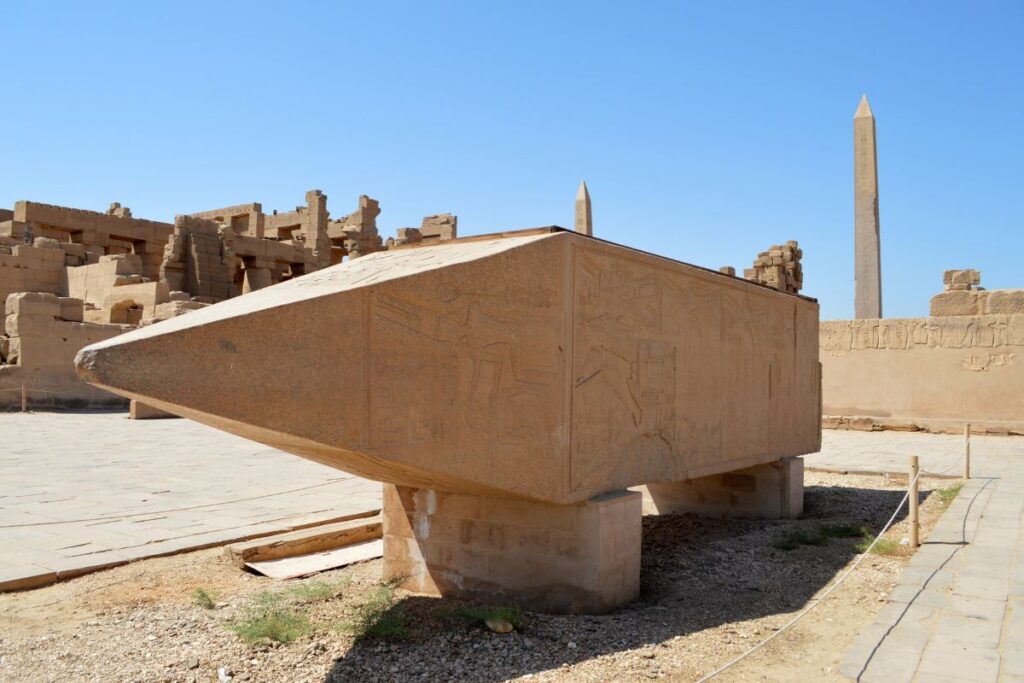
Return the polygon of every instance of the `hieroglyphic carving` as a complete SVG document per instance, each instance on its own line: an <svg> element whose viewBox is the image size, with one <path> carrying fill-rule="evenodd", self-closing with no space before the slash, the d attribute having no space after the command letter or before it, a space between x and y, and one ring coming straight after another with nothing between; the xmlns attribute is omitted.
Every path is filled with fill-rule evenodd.
<svg viewBox="0 0 1024 683"><path fill-rule="evenodd" d="M884 349L903 350L919 347L955 349L966 348L998 348L1008 346L1024 346L1024 315L988 315L982 316L935 317L910 319L874 319L825 321L821 323L820 340L822 350L834 356L840 356L853 351Z"/></svg>
<svg viewBox="0 0 1024 683"><path fill-rule="evenodd" d="M371 362L373 385L370 408L379 417L370 430L373 447L386 449L401 444L447 444L466 432L485 440L496 455L521 456L552 451L548 430L539 427L551 419L551 407L560 395L561 365L555 353L562 330L554 282L466 276L458 267L426 275L412 287L399 283L370 297L371 325L374 329ZM356 276L358 282L374 282L387 274L376 261L389 261L385 253L370 259L358 259L350 267L367 271ZM422 364L427 358L436 372L456 380L443 386L427 382L410 388L407 377L423 373ZM405 256L402 261L419 269L447 255L446 247L438 246ZM419 354L409 354L409 348L421 349ZM496 405L509 407L496 412Z"/></svg>
<svg viewBox="0 0 1024 683"><path fill-rule="evenodd" d="M578 247L574 259L574 324L572 416L571 488L576 489L617 477L617 471L641 463L646 471L660 471L662 480L684 479L689 468L732 458L741 453L765 453L774 449L776 436L805 428L785 419L794 401L810 398L817 404L817 365L804 373L796 372L796 333L816 321L816 309L794 297L783 297L756 287L708 282L708 276L621 257L614 258L598 250ZM799 384L798 378L809 378L813 385ZM606 457L610 449L617 457Z"/></svg>
<svg viewBox="0 0 1024 683"><path fill-rule="evenodd" d="M986 371L993 367L1000 367L1013 364L1016 357L1015 353L1007 353L991 354L987 352L979 354L971 354L960 362L965 369L978 372Z"/></svg>

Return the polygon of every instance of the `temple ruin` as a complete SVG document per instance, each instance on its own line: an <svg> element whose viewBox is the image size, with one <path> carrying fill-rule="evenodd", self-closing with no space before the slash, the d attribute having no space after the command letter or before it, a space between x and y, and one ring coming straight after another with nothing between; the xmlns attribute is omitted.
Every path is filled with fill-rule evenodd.
<svg viewBox="0 0 1024 683"><path fill-rule="evenodd" d="M0 210L0 299L6 306L0 320L0 408L20 404L23 386L31 406L76 407L124 404L123 399L84 384L75 375L71 359L85 345L309 273L342 261L413 242L433 243L456 238L457 218L447 213L426 217L419 228L399 228L399 239L382 240L375 221L380 213L378 201L361 195L356 211L338 220L331 220L325 193L313 189L305 194L306 203L289 212L265 214L258 202L176 216L173 224L136 218L128 208L114 202L105 213L19 200L13 210Z"/></svg>

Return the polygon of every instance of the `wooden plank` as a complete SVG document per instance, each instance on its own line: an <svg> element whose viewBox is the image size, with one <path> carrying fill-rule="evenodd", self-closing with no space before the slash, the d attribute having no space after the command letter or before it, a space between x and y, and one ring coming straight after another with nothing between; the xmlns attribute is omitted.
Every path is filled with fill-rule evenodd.
<svg viewBox="0 0 1024 683"><path fill-rule="evenodd" d="M356 562L379 558L383 556L383 540L378 538L331 550L297 556L264 561L247 562L246 566L263 575L278 579L288 579L301 577L349 565Z"/></svg>
<svg viewBox="0 0 1024 683"><path fill-rule="evenodd" d="M382 519L379 513L374 516L318 526L266 537L251 541L226 546L225 553L238 567L243 567L248 563L265 561L308 554L339 548L382 537Z"/></svg>

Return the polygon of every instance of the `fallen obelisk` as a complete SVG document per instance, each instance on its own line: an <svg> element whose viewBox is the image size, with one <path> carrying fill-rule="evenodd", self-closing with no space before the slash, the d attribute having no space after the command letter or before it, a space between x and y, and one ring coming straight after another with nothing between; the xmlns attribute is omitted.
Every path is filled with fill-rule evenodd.
<svg viewBox="0 0 1024 683"><path fill-rule="evenodd" d="M657 482L646 495L659 511L698 508L739 512L749 503L755 516L797 515L802 494L802 469L796 456L820 448L818 309L816 301L557 228L544 228L371 254L89 346L75 360L81 377L110 391L349 472L385 482L384 572L411 590L506 602L541 611L603 612L632 601L639 591L641 493L628 488Z"/></svg>

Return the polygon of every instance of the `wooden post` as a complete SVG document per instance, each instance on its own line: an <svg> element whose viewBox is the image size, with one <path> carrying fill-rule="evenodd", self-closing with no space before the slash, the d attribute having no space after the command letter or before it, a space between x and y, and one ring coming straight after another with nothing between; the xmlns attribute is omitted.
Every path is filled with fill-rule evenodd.
<svg viewBox="0 0 1024 683"><path fill-rule="evenodd" d="M919 484L918 480L919 470L918 455L910 456L909 479L909 521L910 529L909 534L910 548L917 548L919 545Z"/></svg>
<svg viewBox="0 0 1024 683"><path fill-rule="evenodd" d="M24 383L22 383L21 388L21 412L27 412L27 385Z"/></svg>
<svg viewBox="0 0 1024 683"><path fill-rule="evenodd" d="M971 423L966 423L964 426L964 479L970 479L971 475L970 448L971 430Z"/></svg>

